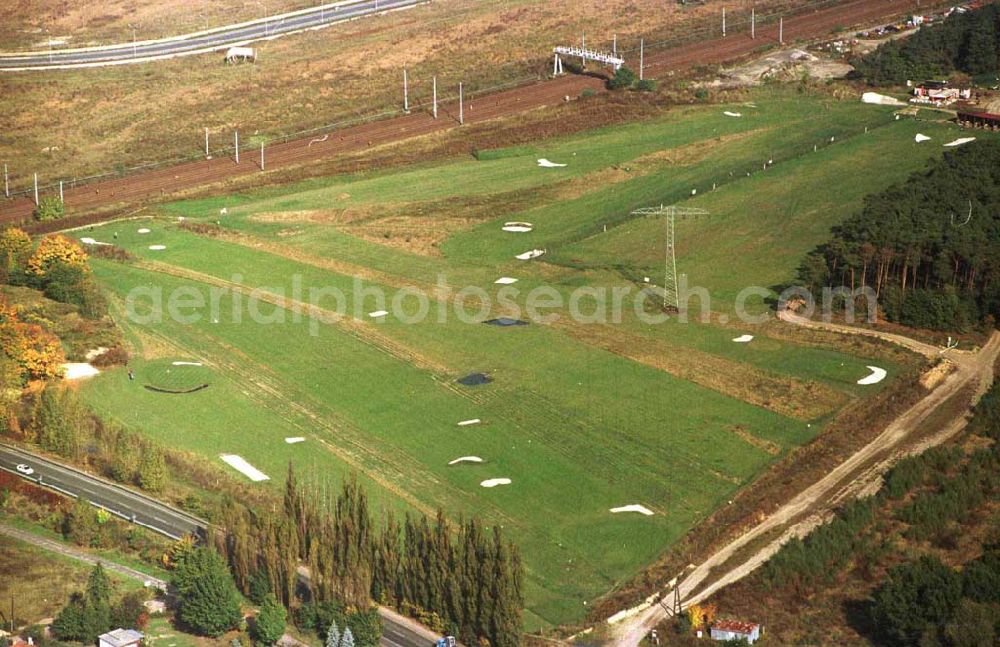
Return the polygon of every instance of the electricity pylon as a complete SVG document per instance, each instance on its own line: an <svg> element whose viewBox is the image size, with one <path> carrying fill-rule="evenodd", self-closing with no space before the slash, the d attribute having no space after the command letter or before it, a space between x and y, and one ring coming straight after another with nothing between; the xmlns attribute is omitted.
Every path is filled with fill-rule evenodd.
<svg viewBox="0 0 1000 647"><path fill-rule="evenodd" d="M641 208L632 212L632 216L666 216L667 222L665 260L665 276L663 290L663 305L664 309L672 307L679 312L679 294L675 247L675 222L677 217L685 218L708 215L708 212L704 209L671 205L661 206Z"/></svg>

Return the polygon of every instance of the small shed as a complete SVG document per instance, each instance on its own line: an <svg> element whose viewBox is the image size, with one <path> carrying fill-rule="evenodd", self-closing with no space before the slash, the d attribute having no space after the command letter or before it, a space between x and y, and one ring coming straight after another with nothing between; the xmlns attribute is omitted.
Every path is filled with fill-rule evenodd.
<svg viewBox="0 0 1000 647"><path fill-rule="evenodd" d="M747 643L752 644L760 638L761 632L761 626L756 623L733 620L722 620L714 622L710 631L710 637L714 640L721 641L745 639Z"/></svg>
<svg viewBox="0 0 1000 647"><path fill-rule="evenodd" d="M120 628L98 636L98 647L138 647L145 636L140 632L132 629L124 629Z"/></svg>

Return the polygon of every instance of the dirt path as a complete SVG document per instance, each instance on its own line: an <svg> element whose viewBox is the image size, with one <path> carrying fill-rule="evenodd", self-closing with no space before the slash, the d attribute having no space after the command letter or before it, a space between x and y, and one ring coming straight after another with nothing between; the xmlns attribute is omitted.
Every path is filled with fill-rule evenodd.
<svg viewBox="0 0 1000 647"><path fill-rule="evenodd" d="M241 165L226 157L191 161L85 185L65 188L65 201L75 213L165 198L169 194L237 177L259 173L259 153L245 151ZM441 119L434 119L424 106L418 106L411 114L370 122L331 132L325 141L317 142L317 136L271 145L266 152L267 169L277 169L367 150L374 147L460 127L457 121L457 104L441 103ZM575 97L585 90L605 92L602 80L594 77L568 75L478 97L467 97L464 108L465 123L474 123L492 120L562 103L565 97ZM698 66L731 61L777 41L777 25L758 28L756 40L744 33L694 42L664 51L646 53L645 70L651 78ZM920 4L915 0L849 0L835 7L789 17L784 23L786 41L815 38L827 35L835 28L878 21L907 13ZM32 199L20 198L0 201L0 223L18 222L30 218L33 207Z"/></svg>
<svg viewBox="0 0 1000 647"><path fill-rule="evenodd" d="M964 389L972 389L971 404L979 398L992 381L994 366L1000 353L1000 332L994 332L988 343L977 353L948 352L947 356L958 367L939 386L893 421L881 434L817 482L797 495L755 527L732 541L685 575L676 588L683 606L700 602L721 588L742 578L762 564L791 537L805 535L823 519L838 502L869 489L888 468L905 453L903 442L944 403ZM636 646L652 628L672 614L667 605L653 604L613 627L614 644L623 647ZM810 321L789 313L780 318L793 324L851 334L874 336L929 356L940 357L939 349L899 335ZM944 426L940 432L918 445L923 448L944 441L962 429L967 421L964 414ZM776 533L780 535L726 571L725 565L751 543ZM676 592L672 589L663 593L661 600L673 600Z"/></svg>
<svg viewBox="0 0 1000 647"><path fill-rule="evenodd" d="M165 591L167 587L167 582L133 569L110 561L57 541L43 537L7 524L0 520L0 534L5 535L48 551L59 554L72 559L90 564L101 563L105 569L128 578L138 580L148 587L154 587Z"/></svg>

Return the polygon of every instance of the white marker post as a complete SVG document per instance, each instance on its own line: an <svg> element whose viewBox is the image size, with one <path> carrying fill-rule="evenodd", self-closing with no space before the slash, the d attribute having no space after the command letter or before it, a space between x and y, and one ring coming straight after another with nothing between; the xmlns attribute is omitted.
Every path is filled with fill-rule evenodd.
<svg viewBox="0 0 1000 647"><path fill-rule="evenodd" d="M755 8L752 8L751 13L751 38L755 40Z"/></svg>
<svg viewBox="0 0 1000 647"><path fill-rule="evenodd" d="M408 77L406 68L404 66L403 71L403 80L404 102L404 112L409 114L408 89Z"/></svg>
<svg viewBox="0 0 1000 647"><path fill-rule="evenodd" d="M209 147L209 129L205 126L205 154L206 158L210 158Z"/></svg>
<svg viewBox="0 0 1000 647"><path fill-rule="evenodd" d="M37 207L39 205L38 186L38 178L37 173L34 173L34 201Z"/></svg>
<svg viewBox="0 0 1000 647"><path fill-rule="evenodd" d="M64 203L63 180L60 180L59 185L59 191L60 201L63 205Z"/></svg>
<svg viewBox="0 0 1000 647"><path fill-rule="evenodd" d="M265 159L264 142L261 142L260 147L260 168L263 172L265 168Z"/></svg>
<svg viewBox="0 0 1000 647"><path fill-rule="evenodd" d="M724 6L722 9L722 36L726 38L726 9Z"/></svg>
<svg viewBox="0 0 1000 647"><path fill-rule="evenodd" d="M235 161L238 165L240 161L239 156L239 142L238 131L234 131L234 139Z"/></svg>
<svg viewBox="0 0 1000 647"><path fill-rule="evenodd" d="M4 177L5 193L5 197L10 198L9 187L8 169L7 164L4 164Z"/></svg>
<svg viewBox="0 0 1000 647"><path fill-rule="evenodd" d="M436 119L438 118L438 110L437 93L437 89L436 76L434 76L432 85L433 85L432 109L433 113L433 118Z"/></svg>
<svg viewBox="0 0 1000 647"><path fill-rule="evenodd" d="M613 55L617 57L617 35L616 32L613 36Z"/></svg>
<svg viewBox="0 0 1000 647"><path fill-rule="evenodd" d="M463 89L463 85L460 81L459 86L459 121L460 125L464 125L464 110Z"/></svg>
<svg viewBox="0 0 1000 647"><path fill-rule="evenodd" d="M779 18L779 44L784 44L783 31L783 17Z"/></svg>
<svg viewBox="0 0 1000 647"><path fill-rule="evenodd" d="M640 39L640 53L639 76L640 81L644 80L644 39Z"/></svg>

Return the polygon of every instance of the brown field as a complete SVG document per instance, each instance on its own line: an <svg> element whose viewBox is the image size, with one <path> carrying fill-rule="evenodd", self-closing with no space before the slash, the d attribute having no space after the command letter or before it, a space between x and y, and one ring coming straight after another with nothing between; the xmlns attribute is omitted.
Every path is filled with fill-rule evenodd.
<svg viewBox="0 0 1000 647"><path fill-rule="evenodd" d="M199 155L208 127L213 150L232 145L232 131L239 128L243 143L249 145L293 132L400 108L402 66L410 70L412 107L425 110L430 98L431 75L438 75L440 96L456 95L460 79L470 91L546 74L552 45L576 42L586 32L588 44L608 47L615 32L622 50L635 47L641 34L650 40L680 37L718 11L722 0L695 9L656 0L610 0L600 3L580 3L572 0L485 2L474 0L441 0L409 10L370 18L260 44L256 65L224 66L219 56L205 55L137 65L62 71L3 74L0 78L0 120L6 125L0 136L0 160L9 164L13 188L27 188L35 171L46 182L120 170L140 163ZM21 0L0 5L0 26L19 34L47 16L74 34L73 45L109 29L116 38L131 38L132 14L160 16L171 34L196 27L189 23L202 6L213 6L205 0L181 3L175 0L140 3L122 0L74 5L48 0L35 4ZM220 22L241 19L261 7L250 1L229 13L216 9ZM771 0L757 3L758 11L803 4L807 0ZM9 34L0 34L0 50L25 45ZM296 5L297 0L268 0L269 10ZM729 4L732 25L739 19L739 10Z"/></svg>

